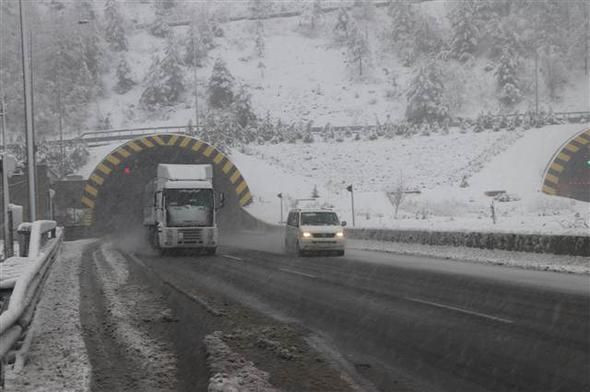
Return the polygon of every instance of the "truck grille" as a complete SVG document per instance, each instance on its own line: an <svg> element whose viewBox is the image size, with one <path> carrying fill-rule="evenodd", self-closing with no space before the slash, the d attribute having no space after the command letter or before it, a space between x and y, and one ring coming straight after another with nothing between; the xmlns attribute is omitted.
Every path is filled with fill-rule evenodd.
<svg viewBox="0 0 590 392"><path fill-rule="evenodd" d="M183 234L183 243L198 243L202 242L202 231L198 229L183 229L179 231Z"/></svg>
<svg viewBox="0 0 590 392"><path fill-rule="evenodd" d="M312 234L314 238L333 238L335 237L335 233L314 233Z"/></svg>

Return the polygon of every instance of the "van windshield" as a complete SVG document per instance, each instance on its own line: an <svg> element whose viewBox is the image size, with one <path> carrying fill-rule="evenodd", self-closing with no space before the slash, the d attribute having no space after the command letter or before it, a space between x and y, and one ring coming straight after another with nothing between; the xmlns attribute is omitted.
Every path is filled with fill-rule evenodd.
<svg viewBox="0 0 590 392"><path fill-rule="evenodd" d="M301 212L301 225L340 225L337 215L333 212Z"/></svg>

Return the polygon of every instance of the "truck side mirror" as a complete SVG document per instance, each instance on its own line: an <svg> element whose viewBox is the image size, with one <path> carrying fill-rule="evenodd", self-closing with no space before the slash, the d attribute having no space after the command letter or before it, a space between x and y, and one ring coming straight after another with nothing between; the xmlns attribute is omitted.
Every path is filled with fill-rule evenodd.
<svg viewBox="0 0 590 392"><path fill-rule="evenodd" d="M346 221L342 221L341 224L344 228L347 224L347 222Z"/></svg>
<svg viewBox="0 0 590 392"><path fill-rule="evenodd" d="M224 206L225 199L224 192L223 194L222 192L218 194L218 204L217 209L223 208Z"/></svg>

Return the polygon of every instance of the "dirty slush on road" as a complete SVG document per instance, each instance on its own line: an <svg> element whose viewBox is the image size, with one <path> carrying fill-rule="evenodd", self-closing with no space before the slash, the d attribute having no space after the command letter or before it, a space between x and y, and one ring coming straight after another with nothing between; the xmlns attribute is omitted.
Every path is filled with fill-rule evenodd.
<svg viewBox="0 0 590 392"><path fill-rule="evenodd" d="M357 389L350 377L333 365L331 360L310 345L311 332L298 325L273 319L197 286L189 290L180 288L163 279L136 258L116 249L115 245L102 243L88 246L83 253L83 264L80 276L81 295L80 310L83 333L92 366L91 390L95 391L134 390L222 391L231 386L239 387L243 391L290 391L303 392L352 391ZM215 262L212 258L195 262Z"/></svg>

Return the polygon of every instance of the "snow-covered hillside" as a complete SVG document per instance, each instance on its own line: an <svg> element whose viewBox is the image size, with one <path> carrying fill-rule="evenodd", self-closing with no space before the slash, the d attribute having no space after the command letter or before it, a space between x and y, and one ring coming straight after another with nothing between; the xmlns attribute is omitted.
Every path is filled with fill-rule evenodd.
<svg viewBox="0 0 590 392"><path fill-rule="evenodd" d="M544 172L551 157L564 141L589 126L578 124L552 126L515 133L505 132L474 134L461 134L454 130L448 135L402 139L370 141L346 141L342 143L286 144L249 147L246 154L235 152L231 156L246 178L255 197L249 211L270 222L278 222L280 214L280 201L276 195L281 191L287 201L285 209L294 206L296 199L310 198L316 186L320 196L315 205L333 206L346 221L351 221L350 195L345 188L352 183L355 189L356 224L362 227L416 228L438 230L485 230L517 232L566 233L588 234L587 225L590 219L590 205L583 202L547 195L540 192ZM484 191L503 190L521 199L516 201L494 203L498 219L496 225L492 222L490 208L492 198L485 196ZM420 190L421 194L407 194L402 202L396 220L394 206L386 193L395 191L401 179L405 190ZM465 176L468 187L459 187ZM299 202L306 206L310 202Z"/></svg>
<svg viewBox="0 0 590 392"><path fill-rule="evenodd" d="M331 39L338 12L324 13L319 31L312 35L302 33L301 17L269 19L263 22L264 55L256 55L256 22L251 20L220 22L223 36L215 38L215 45L201 67L196 70L199 112L203 115L207 112L207 87L215 58L222 58L238 84L244 85L252 96L253 109L260 118L268 115L285 123L311 121L316 125L362 125L383 122L388 118L398 120L404 117L409 84L416 71L415 67L404 67L397 56L386 49L387 40L384 36L390 22L384 10L380 9L371 22L362 27L370 42L370 54L367 59L368 69L363 77L356 75L346 54L346 49ZM183 66L185 91L181 104L155 111L144 110L139 107L139 98L146 87L146 77L152 55L162 55L166 40L149 34L146 27L153 19L153 8L149 3L121 2L121 10L129 24L127 30L129 46L126 54L133 76L138 83L132 90L121 96L111 91L116 79L115 67L103 77L108 93L97 102L101 115L109 117L112 128L175 125L184 125L194 118L195 109L194 90L194 68ZM485 59L478 59L471 65L448 64L445 70L445 98L454 115L473 117L482 112L498 112L500 108L497 98L496 76ZM590 109L588 85L581 74L575 73L561 89L561 98L550 102L543 89L540 94L542 108L551 108L555 111L581 111ZM425 2L418 7L440 28L449 28L445 17L447 2ZM530 90L532 71L524 66L527 96L514 110L526 111L535 105ZM172 31L182 51L187 34L188 26L175 26ZM248 2L237 2L246 13ZM187 10L191 5L183 4Z"/></svg>

